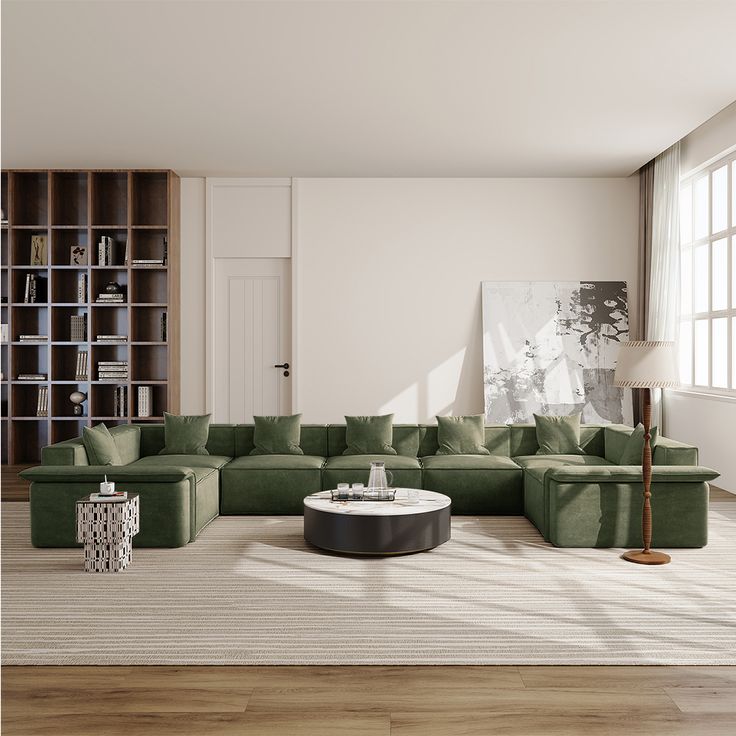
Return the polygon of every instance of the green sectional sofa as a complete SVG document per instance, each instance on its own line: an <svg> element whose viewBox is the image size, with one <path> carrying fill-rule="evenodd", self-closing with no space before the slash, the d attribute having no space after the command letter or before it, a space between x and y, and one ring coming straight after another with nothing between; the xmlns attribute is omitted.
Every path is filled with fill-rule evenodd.
<svg viewBox="0 0 736 736"><path fill-rule="evenodd" d="M38 547L75 547L75 500L96 490L105 473L122 488L141 495L141 525L134 542L138 547L175 547L187 544L217 515L268 515L301 514L304 496L333 487L339 482L367 482L371 461L384 460L396 486L421 488L441 492L451 497L455 515L525 515L551 544L562 547L635 547L641 544L642 483L640 467L618 465L631 428L620 425L586 425L581 428L581 445L586 455L538 455L535 425L486 426L484 443L490 455L437 455L437 427L433 425L393 425L393 445L398 455L344 455L346 425L302 425L300 445L304 455L252 455L254 425L210 425L206 455L158 455L164 444L164 426L147 424L118 426L110 430L124 448L122 466L90 466L81 437L42 448L42 465L20 473L31 482L31 542ZM707 542L708 483L719 474L698 464L697 448L659 437L653 456L654 547L703 547Z"/></svg>

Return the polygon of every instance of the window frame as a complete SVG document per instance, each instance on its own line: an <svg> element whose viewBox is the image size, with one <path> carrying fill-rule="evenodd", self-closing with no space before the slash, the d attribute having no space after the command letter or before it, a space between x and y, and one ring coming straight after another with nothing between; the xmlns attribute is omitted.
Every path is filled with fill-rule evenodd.
<svg viewBox="0 0 736 736"><path fill-rule="evenodd" d="M680 209L689 206L690 233L685 237L682 231L682 214L678 227L680 245L681 265L689 254L690 266L690 312L682 312L682 278L677 286L680 296L680 306L678 342L684 326L689 323L690 342L689 361L689 383L682 382L678 390L684 393L705 394L717 397L736 399L736 302L736 190L736 146L710 162L689 172L680 178L679 201ZM713 244L725 239L726 250L726 309L713 310ZM726 387L713 386L713 321L720 318L726 318ZM726 166L726 227L713 234L713 173ZM707 275L708 293L707 310L696 312L696 272L694 255L697 247L707 245ZM696 347L695 340L696 322L707 319L708 355L707 384L696 383ZM707 211L707 230L705 236L695 239L696 209L695 184L705 177L708 182ZM689 203L684 200L688 186L690 190Z"/></svg>

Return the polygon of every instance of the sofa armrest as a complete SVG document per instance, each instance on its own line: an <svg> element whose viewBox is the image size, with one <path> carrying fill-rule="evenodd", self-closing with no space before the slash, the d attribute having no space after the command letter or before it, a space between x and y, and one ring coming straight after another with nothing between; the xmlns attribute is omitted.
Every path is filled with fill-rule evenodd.
<svg viewBox="0 0 736 736"><path fill-rule="evenodd" d="M575 482L588 483L642 483L642 470L640 466L563 466L549 469L545 477L551 480L567 483ZM665 482L675 483L688 482L709 482L718 477L719 473L709 468L701 466L665 466L659 465L652 468L652 483Z"/></svg>
<svg viewBox="0 0 736 736"><path fill-rule="evenodd" d="M139 467L117 466L91 466L44 465L26 469L20 473L21 477L32 482L72 483L77 482L83 483L102 482L105 476L111 481L124 483L177 482L191 478L193 474L192 469L169 466L153 466Z"/></svg>
<svg viewBox="0 0 736 736"><path fill-rule="evenodd" d="M668 466L698 466L698 449L691 445L664 437L659 437L654 448L653 455L653 462L655 465Z"/></svg>
<svg viewBox="0 0 736 736"><path fill-rule="evenodd" d="M41 461L43 465L48 465L85 466L89 465L86 449L80 438L68 440L43 447L41 451Z"/></svg>

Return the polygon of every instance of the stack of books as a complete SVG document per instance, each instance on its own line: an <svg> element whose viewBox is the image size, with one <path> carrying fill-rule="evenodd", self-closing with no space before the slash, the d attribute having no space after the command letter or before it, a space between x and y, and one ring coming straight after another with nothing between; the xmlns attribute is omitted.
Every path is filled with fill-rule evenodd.
<svg viewBox="0 0 736 736"><path fill-rule="evenodd" d="M39 382L47 380L47 374L33 373L20 373L16 376L18 381L30 381Z"/></svg>
<svg viewBox="0 0 736 736"><path fill-rule="evenodd" d="M160 266L165 265L165 259L133 259L132 264L135 267L147 267Z"/></svg>
<svg viewBox="0 0 736 736"><path fill-rule="evenodd" d="M138 411L137 416L143 418L152 416L152 394L150 386L140 385L142 386L138 386Z"/></svg>
<svg viewBox="0 0 736 736"><path fill-rule="evenodd" d="M103 381L128 382L128 361L98 361L97 365L98 375L98 380Z"/></svg>
<svg viewBox="0 0 736 736"><path fill-rule="evenodd" d="M24 297L24 303L40 303L46 301L46 279L35 273L26 274Z"/></svg>
<svg viewBox="0 0 736 736"><path fill-rule="evenodd" d="M127 388L124 386L119 386L115 388L114 403L114 417L128 417L128 397Z"/></svg>
<svg viewBox="0 0 736 736"><path fill-rule="evenodd" d="M96 342L101 343L106 343L115 344L126 343L128 339L126 335L112 335L102 334L96 336Z"/></svg>
<svg viewBox="0 0 736 736"><path fill-rule="evenodd" d="M99 294L96 300L97 303L125 303L125 294L121 292L116 292L114 293L103 293Z"/></svg>
<svg viewBox="0 0 736 736"><path fill-rule="evenodd" d="M78 351L77 358L75 376L75 380L80 381L88 381L88 351Z"/></svg>
<svg viewBox="0 0 736 736"><path fill-rule="evenodd" d="M43 343L48 341L48 335L34 334L22 334L18 337L20 342L31 343Z"/></svg>
<svg viewBox="0 0 736 736"><path fill-rule="evenodd" d="M77 303L86 303L87 299L88 287L88 273L80 273L78 276Z"/></svg>
<svg viewBox="0 0 736 736"><path fill-rule="evenodd" d="M109 266L116 265L113 263L114 257L114 242L111 236L101 236L100 242L98 244L98 266Z"/></svg>
<svg viewBox="0 0 736 736"><path fill-rule="evenodd" d="M72 315L70 319L71 342L86 342L87 338L87 314L81 315Z"/></svg>
<svg viewBox="0 0 736 736"><path fill-rule="evenodd" d="M48 386L40 386L38 390L38 394L37 411L36 416L40 417L44 417L48 416Z"/></svg>

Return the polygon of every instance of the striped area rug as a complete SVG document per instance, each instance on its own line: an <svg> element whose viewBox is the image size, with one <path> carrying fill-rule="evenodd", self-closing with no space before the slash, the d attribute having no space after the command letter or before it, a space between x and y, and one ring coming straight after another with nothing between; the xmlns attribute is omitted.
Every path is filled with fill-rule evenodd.
<svg viewBox="0 0 736 736"><path fill-rule="evenodd" d="M2 652L4 664L687 664L736 664L736 503L711 505L711 543L703 550L673 550L673 563L663 567L634 566L619 559L620 550L557 549L545 543L529 522L520 517L454 518L452 541L431 552L392 558L349 558L318 552L303 543L301 517L221 517L208 527L194 545L174 550L135 549L132 567L118 575L84 574L80 550L37 550L30 547L28 504L2 504Z"/></svg>

